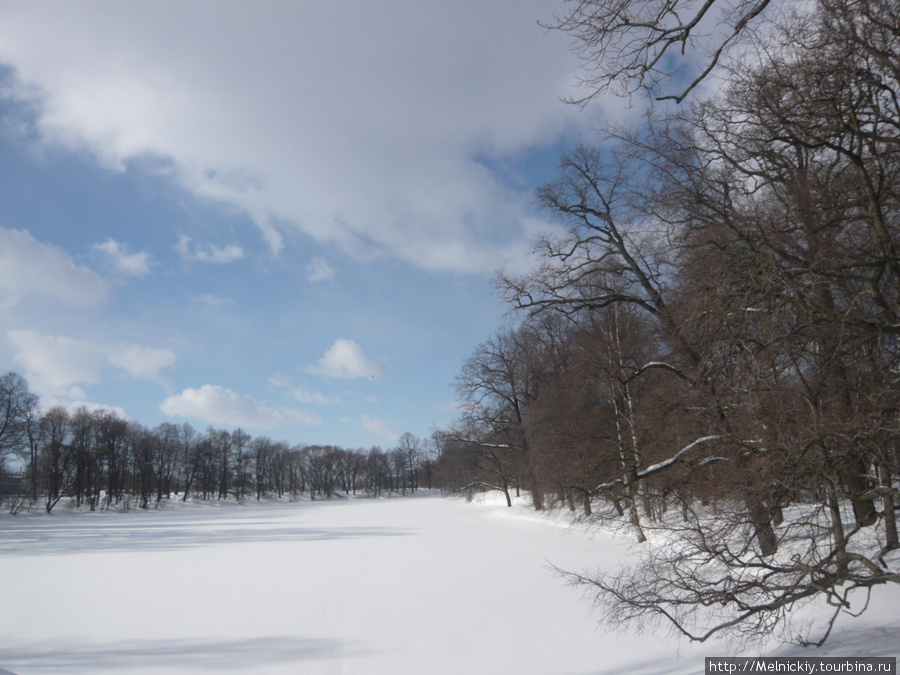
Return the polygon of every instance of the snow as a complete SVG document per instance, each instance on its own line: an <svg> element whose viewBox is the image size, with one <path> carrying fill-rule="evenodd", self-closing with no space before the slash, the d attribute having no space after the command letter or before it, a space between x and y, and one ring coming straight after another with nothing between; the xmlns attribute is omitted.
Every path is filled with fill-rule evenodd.
<svg viewBox="0 0 900 675"><path fill-rule="evenodd" d="M550 570L551 565L575 571L628 564L631 544L626 535L570 524L562 514L549 518L520 505L507 510L500 495L470 503L438 496L301 502L181 504L151 511L33 514L0 517L0 573L4 582L0 620L0 670L22 675L53 673L244 673L377 674L486 672L534 674L703 673L703 657L734 654L734 646L719 641L693 645L669 635L605 630L578 589L570 587ZM900 631L897 588L876 588L869 610L861 619L840 621L824 649L812 651L773 643L768 655L897 656Z"/></svg>

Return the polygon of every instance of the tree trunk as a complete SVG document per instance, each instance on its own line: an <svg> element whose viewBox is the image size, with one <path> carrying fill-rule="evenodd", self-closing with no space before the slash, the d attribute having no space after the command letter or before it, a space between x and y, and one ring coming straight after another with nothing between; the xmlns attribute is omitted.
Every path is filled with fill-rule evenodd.
<svg viewBox="0 0 900 675"><path fill-rule="evenodd" d="M869 491L870 487L865 479L866 469L863 460L858 458L847 463L842 476L844 483L847 487L856 522L859 527L867 527L877 523L877 513L873 499L862 498L861 495Z"/></svg>
<svg viewBox="0 0 900 675"><path fill-rule="evenodd" d="M832 521L832 527L833 545L836 553L837 571L838 575L842 576L848 574L848 562L846 556L846 539L840 509L840 504L835 486L829 486L828 495L828 506Z"/></svg>
<svg viewBox="0 0 900 675"><path fill-rule="evenodd" d="M642 527L635 497L636 487L634 483L630 483L628 491L628 498L631 523L635 529L638 539L638 543L642 543L646 542L646 536Z"/></svg>
<svg viewBox="0 0 900 675"><path fill-rule="evenodd" d="M889 462L881 462L879 468L880 488L882 492L882 505L884 514L885 536L885 550L892 550L900 547L900 542L898 542L898 534L895 509L894 506L894 496L892 488L893 474Z"/></svg>
<svg viewBox="0 0 900 675"><path fill-rule="evenodd" d="M781 504L776 504L771 508L772 520L775 527L780 526L784 521L783 508Z"/></svg>
<svg viewBox="0 0 900 675"><path fill-rule="evenodd" d="M747 495L745 500L750 520L753 525L762 556L770 556L777 552L778 546L777 538L772 524L772 520L769 511L759 499L752 495Z"/></svg>
<svg viewBox="0 0 900 675"><path fill-rule="evenodd" d="M886 548L890 550L900 547L900 542L898 542L898 534L895 509L894 508L892 491L888 488L883 495L883 504L885 524Z"/></svg>
<svg viewBox="0 0 900 675"><path fill-rule="evenodd" d="M532 498L533 508L537 511L543 510L544 506L544 499L543 494L541 490L536 483L533 483L532 490Z"/></svg>

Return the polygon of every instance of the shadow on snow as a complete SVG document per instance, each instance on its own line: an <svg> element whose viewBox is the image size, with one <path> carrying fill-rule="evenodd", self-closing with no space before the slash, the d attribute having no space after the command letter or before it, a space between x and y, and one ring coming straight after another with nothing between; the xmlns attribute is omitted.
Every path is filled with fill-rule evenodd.
<svg viewBox="0 0 900 675"><path fill-rule="evenodd" d="M328 659L344 659L366 656L373 653L357 644L335 639L314 639L283 636L235 640L219 639L183 639L128 641L100 644L37 643L1 649L2 659L9 668L28 668L29 672L66 672L88 668L100 670L113 670L138 666L156 669L161 673L173 668L193 667L214 670L248 670L259 664L287 663Z"/></svg>
<svg viewBox="0 0 900 675"><path fill-rule="evenodd" d="M278 543L406 536L410 531L390 527L372 526L321 527L301 522L284 522L289 512L262 514L254 511L210 514L179 512L145 512L78 514L62 514L58 517L31 517L6 519L0 528L0 555L34 555L92 553L116 551L163 551L235 544Z"/></svg>

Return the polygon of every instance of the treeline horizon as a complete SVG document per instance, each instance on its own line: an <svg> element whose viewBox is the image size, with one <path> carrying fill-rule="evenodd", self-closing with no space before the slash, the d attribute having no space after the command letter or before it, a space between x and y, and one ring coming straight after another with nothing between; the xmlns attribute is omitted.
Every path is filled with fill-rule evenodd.
<svg viewBox="0 0 900 675"><path fill-rule="evenodd" d="M41 412L38 396L30 392L25 378L12 371L0 377L0 488L0 502L7 500L9 512L14 514L40 505L49 514L63 500L90 510L118 508L150 508L168 499L237 500L308 496L310 500L330 498L338 492L347 495L415 492L420 486L431 488L436 483L430 441L404 432L393 448L346 449L335 445L290 444L263 436L253 437L239 428L229 431L210 426L200 433L189 423L162 423L152 429L105 409L52 407ZM10 457L20 462L18 474L13 476L6 466Z"/></svg>

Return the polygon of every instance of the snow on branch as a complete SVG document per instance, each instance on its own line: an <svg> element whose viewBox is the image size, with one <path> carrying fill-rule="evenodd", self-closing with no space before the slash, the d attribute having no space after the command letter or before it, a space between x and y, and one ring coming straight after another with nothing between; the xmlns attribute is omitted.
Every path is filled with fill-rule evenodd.
<svg viewBox="0 0 900 675"><path fill-rule="evenodd" d="M666 469L680 461L685 455L691 452L702 444L721 439L725 437L721 435L711 435L698 438L684 447L671 457L636 473L634 477L634 481L643 479ZM596 486L593 491L595 493L605 490L611 489L618 486L626 486L627 482L623 479L616 479L616 480ZM727 459L723 457L710 457L701 461L700 467L716 461L723 461Z"/></svg>
<svg viewBox="0 0 900 675"><path fill-rule="evenodd" d="M452 436L453 439L461 443L465 443L475 445L481 448L506 449L518 451L523 451L523 448L513 445L508 444L488 443L475 439L459 437L460 436Z"/></svg>
<svg viewBox="0 0 900 675"><path fill-rule="evenodd" d="M623 479L616 479L616 480L596 486L593 491L595 493L610 489L614 487L626 485Z"/></svg>
<svg viewBox="0 0 900 675"><path fill-rule="evenodd" d="M648 362L635 371L628 379L626 383L627 384L636 379L649 370L656 369L661 369L670 371L682 378L685 378L684 373L677 368L669 364L662 362Z"/></svg>
<svg viewBox="0 0 900 675"><path fill-rule="evenodd" d="M635 478L641 479L659 472L678 462L682 457L690 452L700 445L708 442L723 439L722 435L712 435L699 438L694 441L683 448L670 458L651 466L644 470L637 473Z"/></svg>

